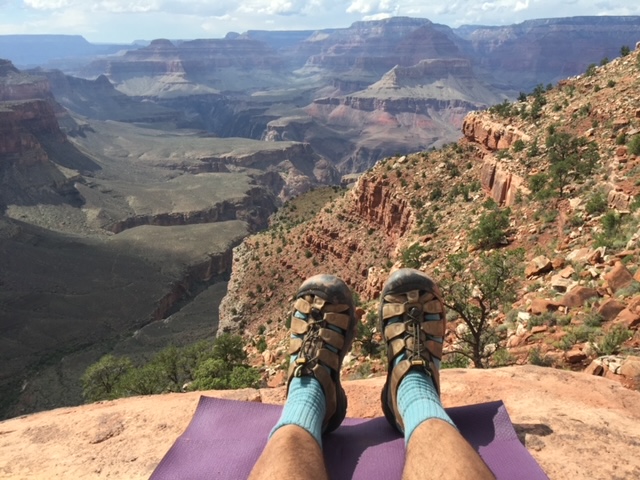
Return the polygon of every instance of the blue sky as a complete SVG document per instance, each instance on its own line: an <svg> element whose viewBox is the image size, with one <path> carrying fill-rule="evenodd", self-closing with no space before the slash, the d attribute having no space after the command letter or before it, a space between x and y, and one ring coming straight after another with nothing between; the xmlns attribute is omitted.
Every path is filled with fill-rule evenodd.
<svg viewBox="0 0 640 480"><path fill-rule="evenodd" d="M138 39L150 40L158 38L181 39L204 38L221 38L229 31L242 32L252 29L279 30L313 29L348 26L355 21L377 19L392 16L407 16L427 18L434 22L456 27L465 24L499 25L517 23L530 19L588 15L640 15L640 0L408 0L404 1L382 0L111 0L0 0L0 34L80 34L92 42L107 42L128 43Z"/></svg>

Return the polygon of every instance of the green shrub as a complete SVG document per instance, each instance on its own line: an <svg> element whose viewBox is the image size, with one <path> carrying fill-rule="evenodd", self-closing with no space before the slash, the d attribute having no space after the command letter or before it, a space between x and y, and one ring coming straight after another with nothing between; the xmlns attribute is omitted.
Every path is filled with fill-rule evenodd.
<svg viewBox="0 0 640 480"><path fill-rule="evenodd" d="M115 357L109 354L104 356L97 362L88 367L81 379L83 390L83 397L90 402L94 401L119 398L123 394L121 385L122 380L133 367L129 358L125 357Z"/></svg>
<svg viewBox="0 0 640 480"><path fill-rule="evenodd" d="M119 358L107 355L88 368L82 378L84 398L88 401L92 401L134 395L145 395L181 391L184 384L192 382L190 389L211 389L240 388L256 386L260 379L259 371L244 364L246 357L241 336L225 334L218 337L215 342L203 341L181 348L171 346L161 350L152 359L135 368L130 359L125 357Z"/></svg>
<svg viewBox="0 0 640 480"><path fill-rule="evenodd" d="M363 319L356 324L356 332L355 339L360 342L362 350L366 355L379 356L382 346L375 341L378 322L377 314L373 311L369 311Z"/></svg>
<svg viewBox="0 0 640 480"><path fill-rule="evenodd" d="M591 327L584 325L573 327L567 327L566 332L567 333L562 339L556 346L563 350L569 350L577 343L587 342L592 340L594 335L595 329Z"/></svg>
<svg viewBox="0 0 640 480"><path fill-rule="evenodd" d="M540 150L538 145L538 141L537 136L532 143L527 151L527 156L528 158L532 158L537 156L540 154Z"/></svg>
<svg viewBox="0 0 640 480"><path fill-rule="evenodd" d="M623 247L626 242L626 237L622 229L623 221L623 217L614 210L609 211L601 217L602 232L595 234L594 237L596 246L605 246L609 248L618 248Z"/></svg>
<svg viewBox="0 0 640 480"><path fill-rule="evenodd" d="M513 143L513 151L517 153L518 152L519 152L525 149L525 144L520 138Z"/></svg>
<svg viewBox="0 0 640 480"><path fill-rule="evenodd" d="M554 194L550 187L550 182L549 175L543 172L541 172L536 174L528 176L528 185L534 197L542 200L548 198Z"/></svg>
<svg viewBox="0 0 640 480"><path fill-rule="evenodd" d="M262 336L261 336L258 341L256 345L256 347L259 353L260 353L264 352L267 348L267 344L266 339Z"/></svg>
<svg viewBox="0 0 640 480"><path fill-rule="evenodd" d="M431 190L429 194L429 199L430 201L434 201L439 199L443 197L443 192L440 184L436 182L436 184L431 185Z"/></svg>
<svg viewBox="0 0 640 480"><path fill-rule="evenodd" d="M491 248L499 246L504 240L506 236L510 221L511 208L496 209L481 215L478 224L470 233L470 239L473 244L481 248Z"/></svg>
<svg viewBox="0 0 640 480"><path fill-rule="evenodd" d="M627 148L628 148L628 152L633 155L640 155L640 134L635 134L628 143Z"/></svg>
<svg viewBox="0 0 640 480"><path fill-rule="evenodd" d="M595 75L596 73L596 68L597 68L596 64L591 63L587 68L585 74L590 77Z"/></svg>
<svg viewBox="0 0 640 480"><path fill-rule="evenodd" d="M603 213L607 210L608 203L606 197L602 191L597 191L590 196L585 205L585 211L591 215Z"/></svg>
<svg viewBox="0 0 640 480"><path fill-rule="evenodd" d="M620 52L621 57L626 57L630 52L630 47L626 45L625 45L621 47Z"/></svg>
<svg viewBox="0 0 640 480"><path fill-rule="evenodd" d="M515 359L506 348L498 348L493 355L492 360L493 366L497 367L501 367L509 365L513 365L515 363Z"/></svg>
<svg viewBox="0 0 640 480"><path fill-rule="evenodd" d="M404 249L401 253L401 257L403 265L408 268L420 268L421 265L420 258L427 250L425 247L417 243L416 243Z"/></svg>
<svg viewBox="0 0 640 480"><path fill-rule="evenodd" d="M173 382L167 381L165 373L157 363L150 362L140 367L131 369L123 379L121 386L124 396L141 395L152 395L176 390Z"/></svg>
<svg viewBox="0 0 640 480"><path fill-rule="evenodd" d="M260 372L255 368L248 366L235 366L229 375L228 385L228 389L256 388L260 386Z"/></svg>
<svg viewBox="0 0 640 480"><path fill-rule="evenodd" d="M633 297L640 292L640 282L633 280L630 284L616 292L616 297L621 298ZM635 256L628 256L627 258L632 258Z"/></svg>
<svg viewBox="0 0 640 480"><path fill-rule="evenodd" d="M632 336L632 332L620 325L616 326L606 333L600 338L595 346L599 355L611 355L619 352L622 344Z"/></svg>
<svg viewBox="0 0 640 480"><path fill-rule="evenodd" d="M470 361L470 359L463 355L459 353L445 353L442 360L441 365L441 369L456 368L468 368Z"/></svg>
<svg viewBox="0 0 640 480"><path fill-rule="evenodd" d="M493 105L495 106L490 107L489 111L493 114L499 115L500 116L506 118L510 117L512 114L512 110L511 105L509 101L505 99L501 104Z"/></svg>
<svg viewBox="0 0 640 480"><path fill-rule="evenodd" d="M418 230L419 233L424 235L427 234L433 234L437 232L438 228L438 223L434 217L433 213L428 213L430 214L419 217L418 222L419 227Z"/></svg>
<svg viewBox="0 0 640 480"><path fill-rule="evenodd" d="M583 225L584 224L584 220L582 216L578 213L576 213L569 218L569 224L573 227L578 227Z"/></svg>
<svg viewBox="0 0 640 480"><path fill-rule="evenodd" d="M589 327L599 327L601 326L604 319L601 315L596 312L591 312L591 313L587 315L584 319L584 320L583 324Z"/></svg>
<svg viewBox="0 0 640 480"><path fill-rule="evenodd" d="M545 367L549 367L553 365L553 359L546 355L543 355L538 347L534 347L529 352L528 359L529 363L533 365Z"/></svg>
<svg viewBox="0 0 640 480"><path fill-rule="evenodd" d="M577 137L565 132L557 132L551 125L548 129L549 134L546 140L547 152L551 165L549 171L549 175L553 188L557 188L559 196L562 197L564 192L564 187L570 182L586 178L592 174L600 157L597 143L588 141L585 137Z"/></svg>

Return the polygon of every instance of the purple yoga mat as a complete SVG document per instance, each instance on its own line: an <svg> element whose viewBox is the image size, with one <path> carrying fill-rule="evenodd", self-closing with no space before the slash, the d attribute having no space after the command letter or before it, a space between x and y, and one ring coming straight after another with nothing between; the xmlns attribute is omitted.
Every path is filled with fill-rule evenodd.
<svg viewBox="0 0 640 480"><path fill-rule="evenodd" d="M151 480L246 479L265 445L268 434L280 415L282 406L201 397L192 421L161 461L151 476ZM332 480L353 479L382 479L387 480L400 479L404 462L404 440L387 422L384 416L372 419L346 419L338 430L323 438L325 462ZM479 453L498 479L511 480L536 480L549 479L519 440L502 401L446 409L448 413L463 435Z"/></svg>

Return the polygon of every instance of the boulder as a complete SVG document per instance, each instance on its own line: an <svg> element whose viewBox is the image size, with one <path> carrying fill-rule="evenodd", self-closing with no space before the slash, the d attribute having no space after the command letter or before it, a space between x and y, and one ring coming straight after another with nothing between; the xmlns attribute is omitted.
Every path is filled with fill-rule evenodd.
<svg viewBox="0 0 640 480"><path fill-rule="evenodd" d="M608 298L598 309L598 313L603 317L606 322L610 321L616 318L621 311L625 309L626 305L617 300L612 298Z"/></svg>
<svg viewBox="0 0 640 480"><path fill-rule="evenodd" d="M605 368L602 366L601 362L598 361L598 359L594 359L584 371L584 373L589 374L587 375L603 376L605 372Z"/></svg>
<svg viewBox="0 0 640 480"><path fill-rule="evenodd" d="M619 370L619 374L624 376L628 378L640 378L640 357L632 356L628 356L623 362Z"/></svg>
<svg viewBox="0 0 640 480"><path fill-rule="evenodd" d="M525 275L528 277L541 274L549 271L553 268L551 260L544 256L545 255L541 255L534 258L529 262L525 268Z"/></svg>
<svg viewBox="0 0 640 480"><path fill-rule="evenodd" d="M575 272L575 268L574 270L573 266L569 265L562 269L558 274L560 277L565 278L570 278Z"/></svg>
<svg viewBox="0 0 640 480"><path fill-rule="evenodd" d="M625 211L629 209L629 205L633 197L623 192L611 190L608 195L608 205L613 208L619 211Z"/></svg>
<svg viewBox="0 0 640 480"><path fill-rule="evenodd" d="M565 353L565 359L567 362L572 364L579 363L587 359L587 355L578 347L575 347Z"/></svg>
<svg viewBox="0 0 640 480"><path fill-rule="evenodd" d="M570 292L573 288L577 286L577 282L568 278L566 278L559 274L556 274L551 279L551 285L553 289L559 292Z"/></svg>
<svg viewBox="0 0 640 480"><path fill-rule="evenodd" d="M606 249L604 248L606 247L599 247L590 254L588 258L588 262L593 265L598 264L603 262Z"/></svg>
<svg viewBox="0 0 640 480"><path fill-rule="evenodd" d="M561 256L556 256L552 261L552 268L555 269L563 268L565 265L565 259Z"/></svg>
<svg viewBox="0 0 640 480"><path fill-rule="evenodd" d="M584 305L585 301L591 298L598 296L598 292L595 289L582 286L578 286L563 296L559 303L563 306L568 307L580 307Z"/></svg>
<svg viewBox="0 0 640 480"><path fill-rule="evenodd" d="M578 249L571 252L566 256L566 260L571 262L572 261L583 263L587 262L590 256L593 252L587 247L582 248Z"/></svg>
<svg viewBox="0 0 640 480"><path fill-rule="evenodd" d="M538 325L540 326L536 326L532 327L531 332L533 334L535 334L545 332L548 330L548 326L546 325Z"/></svg>
<svg viewBox="0 0 640 480"><path fill-rule="evenodd" d="M615 292L629 285L633 281L633 277L632 275L623 263L618 261L611 270L604 275L604 279L606 280L607 284L612 291Z"/></svg>
<svg viewBox="0 0 640 480"><path fill-rule="evenodd" d="M617 325L621 325L628 329L636 329L640 324L640 315L636 313L628 308L624 308L615 318L614 323Z"/></svg>
<svg viewBox="0 0 640 480"><path fill-rule="evenodd" d="M555 311L561 306L558 302L542 298L534 298L529 308L529 312L535 315L539 315L546 312Z"/></svg>
<svg viewBox="0 0 640 480"><path fill-rule="evenodd" d="M265 350L262 354L263 361L264 365L268 366L272 364L275 360L275 358L273 354L270 350Z"/></svg>

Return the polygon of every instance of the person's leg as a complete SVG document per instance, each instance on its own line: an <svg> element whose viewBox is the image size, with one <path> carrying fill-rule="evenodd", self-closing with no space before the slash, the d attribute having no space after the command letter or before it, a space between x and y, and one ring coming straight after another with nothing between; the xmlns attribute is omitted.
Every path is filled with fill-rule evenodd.
<svg viewBox="0 0 640 480"><path fill-rule="evenodd" d="M252 480L277 478L328 479L322 452L322 434L331 432L339 426L346 414L347 400L340 382L340 367L345 354L349 351L354 335L356 320L351 292L344 282L336 277L328 275L317 275L305 281L299 289L294 306L291 327L290 351L291 355L287 388L287 399L281 416L271 433L268 441L250 476Z"/></svg>
<svg viewBox="0 0 640 480"><path fill-rule="evenodd" d="M447 422L437 419L430 419L421 423L415 430L408 443L403 474L403 480L425 480L429 479L438 480L487 480L495 478L477 453L462 436L457 429Z"/></svg>
<svg viewBox="0 0 640 480"><path fill-rule="evenodd" d="M380 319L384 338L387 344L388 374L382 394L382 407L388 422L404 434L407 447L403 479L493 479L493 475L476 452L460 434L442 406L439 396L439 368L446 322L444 307L439 289L431 279L423 273L412 269L402 269L392 274L385 284L380 300Z"/></svg>
<svg viewBox="0 0 640 480"><path fill-rule="evenodd" d="M295 480L327 480L328 476L326 470L322 450L316 439L304 429L296 425L286 425L275 431L253 469L248 480L290 479Z"/></svg>

